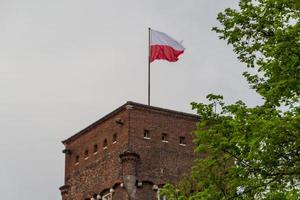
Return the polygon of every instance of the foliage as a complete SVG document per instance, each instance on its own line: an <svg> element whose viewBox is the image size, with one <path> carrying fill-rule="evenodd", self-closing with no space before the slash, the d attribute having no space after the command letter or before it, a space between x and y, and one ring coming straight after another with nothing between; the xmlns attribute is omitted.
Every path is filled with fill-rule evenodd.
<svg viewBox="0 0 300 200"><path fill-rule="evenodd" d="M221 39L227 40L228 44L233 45L234 52L238 55L238 59L249 67L257 69L257 73L253 74L245 71L244 75L253 89L259 93L265 101L262 105L251 108L241 101L227 106L223 101L223 96L208 94L209 103L192 103L192 108L196 109L201 118L194 133L196 146L195 151L206 157L196 161L191 174L175 186L167 184L162 191L170 200L200 200L237 199L296 200L300 198L300 109L299 105L300 83L300 0L240 0L239 10L227 9L218 15L218 19L221 23L222 28L212 28L219 34ZM216 107L220 108L220 112L216 113Z"/></svg>
<svg viewBox="0 0 300 200"><path fill-rule="evenodd" d="M246 71L244 74L251 86L268 101L279 106L280 101L288 103L299 100L300 90L300 62L299 58L300 46L300 0L240 0L239 6L240 10L228 9L218 15L218 19L222 25L222 28L213 27L213 30L220 34L220 38L227 40L228 44L233 45L234 51L237 54L240 61L246 63L248 67L254 67L258 69L259 74L252 74Z"/></svg>

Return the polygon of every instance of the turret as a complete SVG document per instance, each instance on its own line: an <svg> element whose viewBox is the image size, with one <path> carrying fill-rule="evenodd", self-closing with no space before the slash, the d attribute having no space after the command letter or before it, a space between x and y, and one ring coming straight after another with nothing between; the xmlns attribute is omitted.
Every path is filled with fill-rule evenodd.
<svg viewBox="0 0 300 200"><path fill-rule="evenodd" d="M128 151L126 151L120 155L120 157L122 165L122 173L124 185L130 199L134 199L136 191L137 173L137 169L136 171L137 165L138 160L139 162L140 157L137 153Z"/></svg>

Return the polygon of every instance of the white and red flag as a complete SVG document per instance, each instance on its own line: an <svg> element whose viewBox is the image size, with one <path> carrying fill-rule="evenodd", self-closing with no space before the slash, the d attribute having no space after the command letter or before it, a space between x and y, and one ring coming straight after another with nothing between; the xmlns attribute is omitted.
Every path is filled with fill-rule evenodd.
<svg viewBox="0 0 300 200"><path fill-rule="evenodd" d="M170 62L176 62L178 59L179 55L180 55L184 52L185 48L183 47L181 43L173 39L173 38L162 32L156 31L152 29L150 29L150 62L161 59L166 60Z"/></svg>

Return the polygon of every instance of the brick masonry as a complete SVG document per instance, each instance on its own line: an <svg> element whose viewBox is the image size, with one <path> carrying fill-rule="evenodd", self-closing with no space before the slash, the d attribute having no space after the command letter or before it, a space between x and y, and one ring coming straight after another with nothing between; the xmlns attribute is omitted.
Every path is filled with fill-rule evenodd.
<svg viewBox="0 0 300 200"><path fill-rule="evenodd" d="M196 122L200 119L195 115L189 114L156 107L148 106L132 102L128 102L78 133L63 141L65 148L65 184L60 188L63 200L76 200L99 199L107 194L111 193L114 200L152 200L157 199L157 189L162 186L167 182L176 183L184 174L189 172L195 156L193 152L194 146L192 142L192 136L191 132L196 129ZM144 133L146 129L149 138L144 138ZM180 136L184 139L180 145ZM164 135L164 141L161 139Z"/></svg>

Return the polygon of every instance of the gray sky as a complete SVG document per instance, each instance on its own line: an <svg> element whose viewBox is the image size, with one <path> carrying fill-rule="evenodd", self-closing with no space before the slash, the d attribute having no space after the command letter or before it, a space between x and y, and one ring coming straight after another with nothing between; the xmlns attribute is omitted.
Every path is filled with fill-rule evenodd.
<svg viewBox="0 0 300 200"><path fill-rule="evenodd" d="M242 99L251 106L258 104L261 100L249 87L241 75L245 67L237 61L231 47L226 45L226 41L220 41L215 33L211 31L212 26L217 25L216 17L217 13L227 7L237 6L235 0L108 0L0 0L0 157L0 189L1 199L17 200L21 198L25 200L39 199L48 200L60 199L59 186L63 185L64 156L61 152L63 146L60 142L129 100L143 103L147 102L147 59L148 27L164 32L183 42L186 51L175 64L156 60L152 65L152 105L188 112L191 112L190 101L205 101L205 95L212 92L224 95L227 103Z"/></svg>

